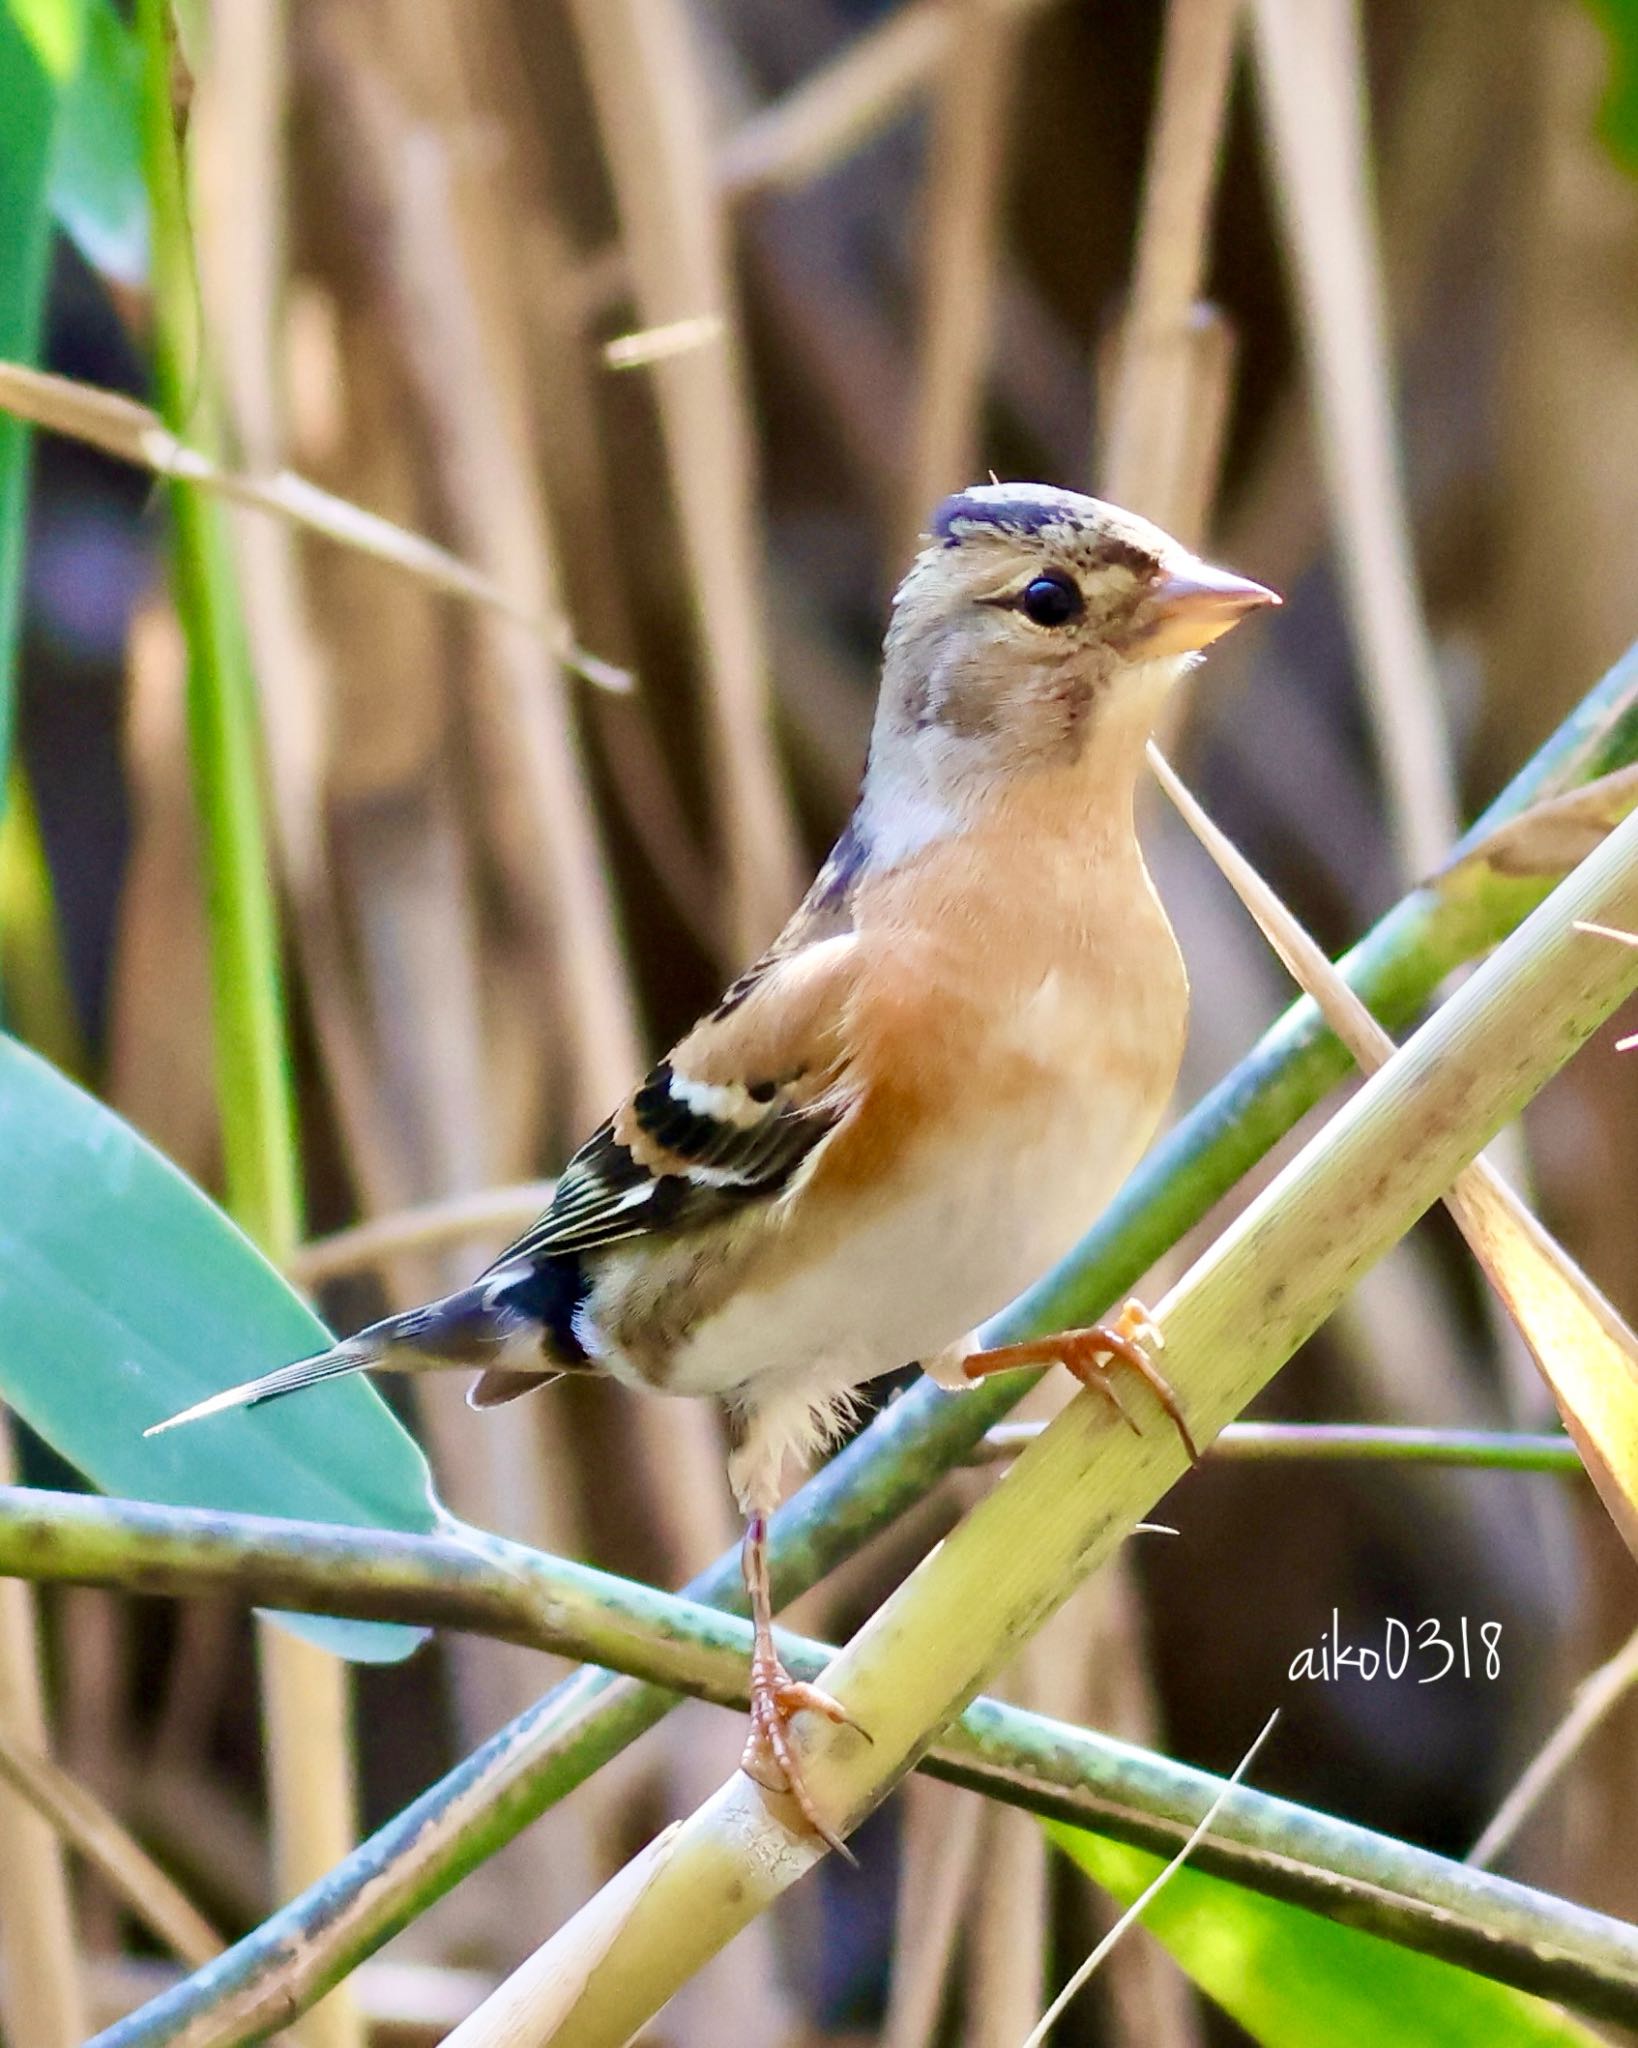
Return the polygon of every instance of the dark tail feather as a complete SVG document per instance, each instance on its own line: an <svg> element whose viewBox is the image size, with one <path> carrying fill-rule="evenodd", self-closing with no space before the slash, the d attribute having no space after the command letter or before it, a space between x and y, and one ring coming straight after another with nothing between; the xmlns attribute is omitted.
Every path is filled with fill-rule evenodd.
<svg viewBox="0 0 1638 2048"><path fill-rule="evenodd" d="M495 1356L496 1347L523 1327L517 1310L499 1299L492 1284L466 1289L425 1306L383 1319L324 1352L294 1362L210 1396L143 1432L149 1437L230 1409L251 1406L369 1368L410 1370L482 1365Z"/></svg>

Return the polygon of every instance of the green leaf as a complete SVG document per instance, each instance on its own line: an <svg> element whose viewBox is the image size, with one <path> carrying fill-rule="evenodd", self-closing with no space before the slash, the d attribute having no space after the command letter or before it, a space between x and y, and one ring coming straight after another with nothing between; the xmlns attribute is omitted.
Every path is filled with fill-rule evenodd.
<svg viewBox="0 0 1638 2048"><path fill-rule="evenodd" d="M358 1378L317 1388L290 1402L228 1415L146 1441L142 1430L223 1385L320 1348L329 1333L243 1235L168 1162L114 1114L12 1040L0 1039L0 1395L53 1447L104 1491L158 1501L421 1533L442 1525L423 1454L370 1386ZM292 1618L292 1625L340 1654L366 1661L395 1661L413 1650L423 1632L391 1625Z"/></svg>
<svg viewBox="0 0 1638 2048"><path fill-rule="evenodd" d="M1141 1923L1158 1938L1191 1980L1266 2048L1374 2048L1386 2041L1398 2048L1599 2048L1600 2037L1546 2001L1300 1908L1269 1899L1185 1865L1144 1910ZM1164 1868L1162 1859L1082 1830L1048 1823L1048 1834L1088 1875L1127 1907Z"/></svg>
<svg viewBox="0 0 1638 2048"><path fill-rule="evenodd" d="M123 285L136 286L146 278L149 259L149 211L142 167L140 119L141 56L136 39L108 0L90 0L78 64L62 86L50 184L50 204L56 219L93 269Z"/></svg>
<svg viewBox="0 0 1638 2048"><path fill-rule="evenodd" d="M36 0L42 20L22 27L14 13L0 8L0 312L0 357L32 364L38 359L51 228L48 197L57 94L41 45L50 53L53 22L44 0ZM30 436L21 421L0 416L0 808L4 805L10 737L21 574L24 545Z"/></svg>

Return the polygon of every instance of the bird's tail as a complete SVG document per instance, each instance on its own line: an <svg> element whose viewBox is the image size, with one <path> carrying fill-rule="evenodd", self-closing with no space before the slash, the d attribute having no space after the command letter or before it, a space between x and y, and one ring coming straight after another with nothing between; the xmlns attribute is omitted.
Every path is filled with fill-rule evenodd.
<svg viewBox="0 0 1638 2048"><path fill-rule="evenodd" d="M327 1349L221 1391L146 1429L147 1437L229 1410L257 1405L321 1383L367 1369L424 1370L465 1366L488 1366L506 1353L509 1341L520 1333L524 1319L493 1283L472 1286L427 1305L385 1318Z"/></svg>

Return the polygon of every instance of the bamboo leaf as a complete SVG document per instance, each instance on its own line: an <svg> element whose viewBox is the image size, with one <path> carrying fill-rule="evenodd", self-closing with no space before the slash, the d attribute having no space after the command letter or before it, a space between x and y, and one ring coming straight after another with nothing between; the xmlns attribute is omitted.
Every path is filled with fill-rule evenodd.
<svg viewBox="0 0 1638 2048"><path fill-rule="evenodd" d="M116 1116L12 1041L0 1043L0 1381L0 1394L65 1458L102 1489L177 1505L211 1506L418 1533L436 1529L441 1518L423 1456L371 1388L357 1380L317 1390L300 1402L229 1417L206 1434L179 1431L145 1442L144 1428L219 1385L328 1343L326 1330L242 1235L184 1177ZM363 1661L395 1661L413 1650L422 1632L398 1626L307 1619L293 1625L340 1653Z"/></svg>
<svg viewBox="0 0 1638 2048"><path fill-rule="evenodd" d="M1418 1954L1299 1907L1255 1895L1190 1867L1179 1870L1143 1913L1143 1923L1195 1983L1265 2048L1373 2048L1384 2040L1402 2048L1595 2048L1599 2036L1549 2003L1430 1956ZM1164 1869L1163 1860L1081 1830L1049 1824L1048 1834L1083 1871L1125 1907Z"/></svg>
<svg viewBox="0 0 1638 2048"><path fill-rule="evenodd" d="M140 56L130 30L107 0L87 0L77 64L63 81L48 196L54 217L93 269L121 285L137 286L145 279L149 254L149 215L141 164L139 117Z"/></svg>

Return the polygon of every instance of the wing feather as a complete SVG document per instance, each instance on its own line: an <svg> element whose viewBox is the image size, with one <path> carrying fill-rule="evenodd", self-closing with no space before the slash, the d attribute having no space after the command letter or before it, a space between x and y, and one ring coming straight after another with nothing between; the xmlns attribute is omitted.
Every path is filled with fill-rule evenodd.
<svg viewBox="0 0 1638 2048"><path fill-rule="evenodd" d="M833 931L793 946L791 932L732 988L732 1000L700 1023L568 1162L548 1211L498 1257L490 1271L525 1260L581 1253L653 1233L688 1231L780 1192L847 1111L848 1101L835 1027L852 968L853 935Z"/></svg>

